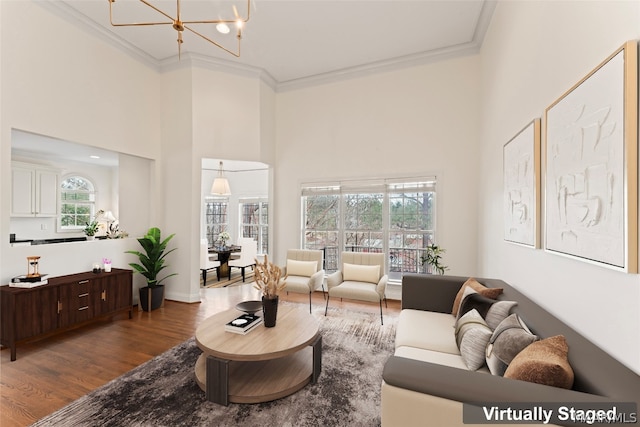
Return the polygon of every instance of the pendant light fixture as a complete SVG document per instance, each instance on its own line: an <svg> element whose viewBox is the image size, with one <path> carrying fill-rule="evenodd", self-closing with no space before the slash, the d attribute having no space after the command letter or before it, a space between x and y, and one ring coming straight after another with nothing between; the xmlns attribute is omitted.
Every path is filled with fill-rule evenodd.
<svg viewBox="0 0 640 427"><path fill-rule="evenodd" d="M211 193L215 195L227 195L227 196L231 194L229 183L227 179L224 175L223 162L220 160L218 174L214 181L211 189Z"/></svg>
<svg viewBox="0 0 640 427"><path fill-rule="evenodd" d="M199 37L236 57L240 57L240 46L244 25L249 20L250 14L250 0L247 0L246 11L246 17L240 16L235 6L233 6L234 17L226 19L211 19L181 20L181 0L176 0L176 10L175 17L157 7L149 2L151 0L140 0L140 2L154 10L167 19L163 21L151 22L136 22L124 23L114 22L113 12L115 0L109 0L109 16L111 25L115 27L170 25L177 31L178 55L181 58L181 47L183 43L183 34L185 30ZM236 28L236 32L235 37L237 41L235 49L226 47L222 44L210 38L198 31L193 27L199 24L212 24L217 26L218 31L222 34L228 34L230 31L227 24L235 24Z"/></svg>

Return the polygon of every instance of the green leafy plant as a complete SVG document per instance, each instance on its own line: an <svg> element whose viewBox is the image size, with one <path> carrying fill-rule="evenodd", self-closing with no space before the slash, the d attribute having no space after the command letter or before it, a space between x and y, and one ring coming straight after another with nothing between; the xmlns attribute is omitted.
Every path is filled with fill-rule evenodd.
<svg viewBox="0 0 640 427"><path fill-rule="evenodd" d="M166 249L167 245L171 239L176 235L172 234L163 240L161 238L161 233L160 229L156 227L150 228L145 236L137 239L144 250L144 253L139 251L131 250L125 252L138 256L140 263L130 263L129 265L146 278L149 287L154 287L158 286L169 277L177 275L177 273L172 273L158 280L159 273L169 265L165 265L165 257L178 248Z"/></svg>
<svg viewBox="0 0 640 427"><path fill-rule="evenodd" d="M86 236L94 236L97 232L99 228L99 223L95 220L94 220L89 223L86 223L86 227L83 230Z"/></svg>
<svg viewBox="0 0 640 427"><path fill-rule="evenodd" d="M104 214L104 210L99 210L96 214L93 220L90 222L84 223L87 225L86 226L83 230L84 234L88 236L95 236L99 229L100 225L97 219L102 215Z"/></svg>
<svg viewBox="0 0 640 427"><path fill-rule="evenodd" d="M441 265L442 253L443 255L446 251L445 249L441 248L434 244L432 244L424 248L424 253L421 257L421 262L427 265L428 270L431 272L436 272L437 274L444 275L445 270L449 270L447 266Z"/></svg>

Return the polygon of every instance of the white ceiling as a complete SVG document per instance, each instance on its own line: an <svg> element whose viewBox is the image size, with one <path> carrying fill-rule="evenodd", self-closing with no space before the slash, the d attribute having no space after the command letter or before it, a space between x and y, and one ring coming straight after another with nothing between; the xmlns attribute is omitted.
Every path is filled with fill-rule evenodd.
<svg viewBox="0 0 640 427"><path fill-rule="evenodd" d="M67 162L77 162L93 164L108 167L116 167L119 163L119 157L118 153L82 144L78 144L46 136L13 129L11 138L12 140L12 159L34 159L54 162L60 160Z"/></svg>
<svg viewBox="0 0 640 427"><path fill-rule="evenodd" d="M181 62L202 61L234 71L256 73L271 83L277 91L384 70L430 62L453 56L474 53L479 50L495 6L494 0L251 0L251 15L243 34L240 59L185 31ZM176 31L169 25L137 27L111 27L109 20L109 0L42 0L37 3L83 29L94 34L120 49L159 70L179 64ZM29 133L15 132L12 139L13 155L37 155L47 159L60 158L77 161L91 161L109 165L117 164L117 155L103 151L101 160L86 160L98 149L79 146ZM243 17L246 13L246 0L181 0L182 20L234 18L233 5ZM138 0L117 0L114 4L114 22L136 22L165 20L163 16ZM197 24L193 28L228 47L234 47L235 39L225 40L208 24ZM146 0L175 18L176 0ZM234 165L239 171L243 165Z"/></svg>
<svg viewBox="0 0 640 427"><path fill-rule="evenodd" d="M240 58L236 58L187 31L183 35L182 61L197 60L213 61L217 65L260 72L278 89L382 69L428 62L451 56L478 52L495 6L494 0L252 0L249 20L243 34ZM177 33L170 25L135 27L111 27L109 20L109 0L48 0L40 3L88 31L92 31L131 54L160 69L178 62ZM181 0L182 20L234 18L233 5L241 16L246 15L247 0ZM116 0L113 6L115 22L168 21L163 16L138 0ZM227 41L214 30L212 24L196 24L193 28L231 48L236 48L233 33ZM146 0L171 16L176 17L177 0Z"/></svg>

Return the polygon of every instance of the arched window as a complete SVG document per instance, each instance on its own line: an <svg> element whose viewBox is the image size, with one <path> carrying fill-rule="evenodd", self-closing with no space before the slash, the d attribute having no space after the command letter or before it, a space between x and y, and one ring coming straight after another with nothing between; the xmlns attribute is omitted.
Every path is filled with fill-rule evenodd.
<svg viewBox="0 0 640 427"><path fill-rule="evenodd" d="M96 194L94 184L86 178L79 176L70 176L63 180L61 184L60 225L61 230L79 230L84 228L91 220L95 214L95 198Z"/></svg>

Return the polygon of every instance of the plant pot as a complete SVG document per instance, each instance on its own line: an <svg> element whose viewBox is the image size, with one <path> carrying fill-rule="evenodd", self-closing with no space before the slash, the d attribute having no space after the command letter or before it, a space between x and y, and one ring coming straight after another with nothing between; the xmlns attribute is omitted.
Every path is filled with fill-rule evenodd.
<svg viewBox="0 0 640 427"><path fill-rule="evenodd" d="M274 298L268 298L262 297L263 319L265 327L275 327L276 323L278 304L278 295Z"/></svg>
<svg viewBox="0 0 640 427"><path fill-rule="evenodd" d="M148 287L150 286L143 287L139 289L139 295L140 299L139 303L142 310L147 312L154 310L163 306L164 298L164 285L158 285L160 286Z"/></svg>
<svg viewBox="0 0 640 427"><path fill-rule="evenodd" d="M95 236L86 236L86 240L89 241L93 241L95 240Z"/></svg>

